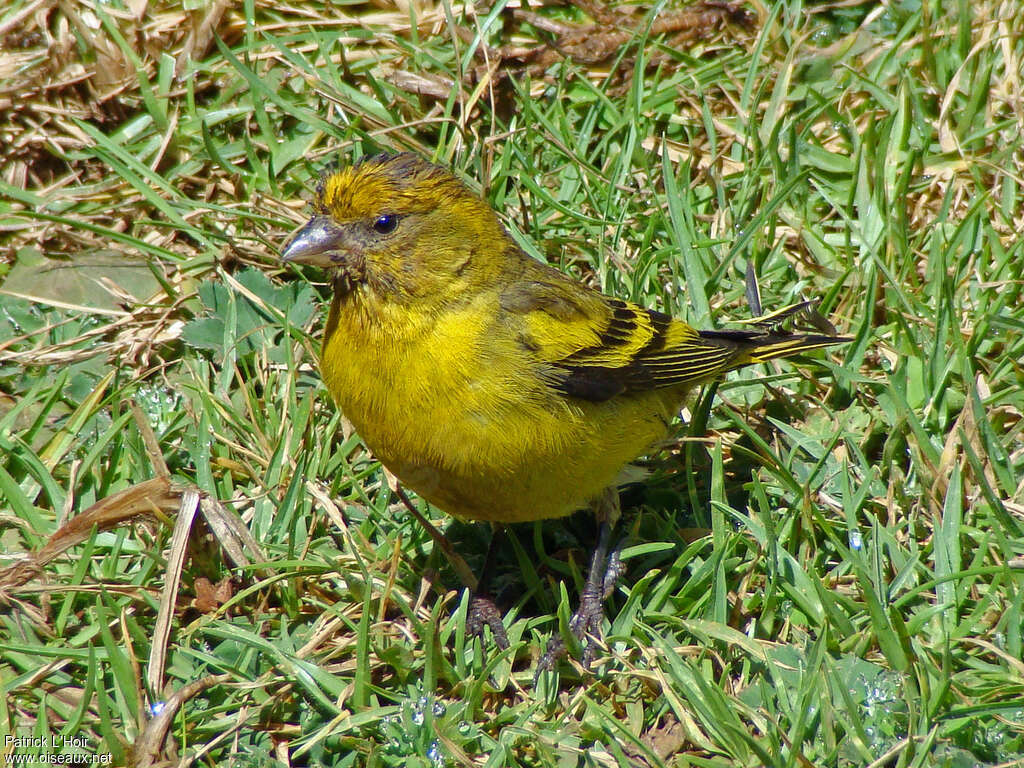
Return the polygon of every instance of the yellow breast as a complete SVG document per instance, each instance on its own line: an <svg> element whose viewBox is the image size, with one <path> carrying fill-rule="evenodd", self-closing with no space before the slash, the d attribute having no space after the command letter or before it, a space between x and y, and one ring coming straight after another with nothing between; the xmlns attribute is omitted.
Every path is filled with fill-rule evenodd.
<svg viewBox="0 0 1024 768"><path fill-rule="evenodd" d="M577 510L614 483L622 467L662 437L683 393L664 390L595 403L565 398L543 383L539 363L500 325L501 317L489 308L469 305L433 315L418 314L414 309L341 296L334 300L326 329L322 363L323 379L339 406L380 461L407 486L449 514L469 519L514 522L562 516Z"/></svg>

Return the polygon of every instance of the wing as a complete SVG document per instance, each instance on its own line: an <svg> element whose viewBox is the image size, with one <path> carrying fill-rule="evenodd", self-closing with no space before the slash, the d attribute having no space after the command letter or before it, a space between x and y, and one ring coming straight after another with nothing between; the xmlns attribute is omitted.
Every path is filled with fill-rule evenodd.
<svg viewBox="0 0 1024 768"><path fill-rule="evenodd" d="M550 386L567 396L598 402L620 395L698 383L744 365L767 361L849 340L843 336L794 334L780 328L745 330L699 331L665 314L587 289L561 274L544 274L544 279L515 282L501 295L501 308L520 320L520 342L542 365L542 375Z"/></svg>
<svg viewBox="0 0 1024 768"><path fill-rule="evenodd" d="M501 297L501 308L520 319L520 341L542 364L543 375L550 386L567 396L598 402L626 393L676 386L713 377L728 368L737 352L735 344L707 340L689 326L662 313L592 291L565 278L515 283Z"/></svg>

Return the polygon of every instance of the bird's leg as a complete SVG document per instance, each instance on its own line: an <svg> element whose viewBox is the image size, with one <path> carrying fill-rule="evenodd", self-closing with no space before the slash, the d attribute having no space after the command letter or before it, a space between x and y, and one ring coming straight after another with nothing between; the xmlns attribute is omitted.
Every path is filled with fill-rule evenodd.
<svg viewBox="0 0 1024 768"><path fill-rule="evenodd" d="M477 579L463 558L455 552L448 538L423 516L408 497L401 485L395 484L394 489L401 502L413 516L425 529L449 560L458 575L464 586L472 591L477 588Z"/></svg>
<svg viewBox="0 0 1024 768"><path fill-rule="evenodd" d="M490 627L496 645L503 651L509 647L508 637L502 621L501 614L490 595L489 585L493 569L495 552L501 547L496 546L505 540L506 532L505 526L495 525L492 529L492 533L486 553L483 567L475 588L471 591L472 595L467 615L466 634L483 637L484 626Z"/></svg>
<svg viewBox="0 0 1024 768"><path fill-rule="evenodd" d="M420 513L399 484L395 483L394 490L403 504L428 533L452 564L464 587L469 590L472 596L467 619L467 633L481 635L484 626L490 626L498 649L505 650L510 646L500 613L493 601L486 592L492 566L495 539L501 540L504 535L504 527L492 534L480 580L476 578L466 562L453 548L448 538Z"/></svg>
<svg viewBox="0 0 1024 768"><path fill-rule="evenodd" d="M570 619L569 628L575 637L582 641L589 637L597 638L601 636L601 625L604 615L603 607L606 596L610 595L611 590L605 591L605 578L608 571L609 555L608 551L611 533L611 526L606 520L600 523L597 547L592 554L587 576L580 598L579 607ZM582 661L585 667L589 667L595 653L593 640L586 642Z"/></svg>
<svg viewBox="0 0 1024 768"><path fill-rule="evenodd" d="M595 512L599 522L598 542L591 556L586 580L581 593L579 607L570 619L569 628L573 635L582 642L588 637L597 638L601 637L601 624L604 614L604 602L610 596L619 577L624 569L619 556L619 546L609 552L612 531L619 515L618 492L613 488L607 490L595 504ZM561 636L556 634L549 642L545 652L538 664L538 671L549 670L568 651ZM588 667L597 651L592 640L586 643L582 663Z"/></svg>

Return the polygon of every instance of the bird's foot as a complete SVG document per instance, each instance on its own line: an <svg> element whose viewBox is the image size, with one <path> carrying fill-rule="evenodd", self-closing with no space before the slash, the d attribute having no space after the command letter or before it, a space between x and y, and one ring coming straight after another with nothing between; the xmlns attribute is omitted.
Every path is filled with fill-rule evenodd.
<svg viewBox="0 0 1024 768"><path fill-rule="evenodd" d="M589 668L596 654L598 645L602 638L602 623L604 616L604 603L613 591L616 583L624 570L620 557L620 548L616 547L601 564L600 572L595 572L593 568L598 562L592 563L592 570L582 591L578 609L570 619L568 627L570 633L583 647L581 662L585 668ZM538 663L538 674L553 669L556 663L567 654L568 648L562 635L556 634L548 643L545 652Z"/></svg>
<svg viewBox="0 0 1024 768"><path fill-rule="evenodd" d="M467 614L466 629L467 636L477 636L483 639L484 627L490 627L495 643L500 650L507 650L510 645L500 612L491 597L485 594L474 594L471 599Z"/></svg>

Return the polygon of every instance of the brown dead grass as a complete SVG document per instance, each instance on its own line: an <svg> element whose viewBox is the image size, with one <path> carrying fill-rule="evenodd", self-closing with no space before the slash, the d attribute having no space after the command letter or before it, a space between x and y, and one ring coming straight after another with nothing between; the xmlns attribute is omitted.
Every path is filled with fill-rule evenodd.
<svg viewBox="0 0 1024 768"><path fill-rule="evenodd" d="M214 36L231 45L245 33L245 21L232 5L222 0L201 11L182 11L179 4L133 0L123 12L98 3L34 0L10 9L0 31L0 180L36 196L45 205L108 201L119 214L92 219L94 224L119 231L155 211L88 151L94 141L75 121L87 122L108 135L146 111L140 80L155 84L164 57L173 58L176 78L215 50ZM332 9L313 3L280 8L275 4L256 2L256 11L266 30L277 33L301 25L336 28L341 36L371 29L374 34L353 36L340 67L347 68L365 59L381 61L376 71L423 101L410 102L420 115L409 114L411 139L429 142L430 118L436 100L446 98L453 87L459 88L466 121L481 118L480 98L489 99L492 113L507 113L512 107L504 81L529 75L542 84L549 65L569 55L594 77L607 77L611 63L645 27L643 8L615 9L592 2L577 3L594 23L554 22L510 2L506 22L509 44L496 49L477 45L474 64L459 83L435 73L406 70L392 40L410 35L408 10L375 3ZM752 14L735 3L709 2L677 11L665 11L647 33L672 48L745 35L754 23ZM47 252L68 254L99 245L74 226L35 222L8 223L6 238L16 248L30 243ZM416 4L419 36L455 36L466 46L474 36L472 26L457 25L449 30L442 7L425 2ZM212 201L232 197L236 187L218 166L206 165L196 176L195 194ZM219 70L197 76L190 87L198 100L221 87ZM147 163L159 170L167 151L172 151L172 125L164 146ZM281 56L270 44L250 52L253 61ZM633 57L618 60L618 73L625 83ZM180 80L171 87L170 103L186 95ZM160 245L189 253L188 243L163 241ZM654 49L650 65L665 65L666 58ZM417 120L425 130L417 137Z"/></svg>

